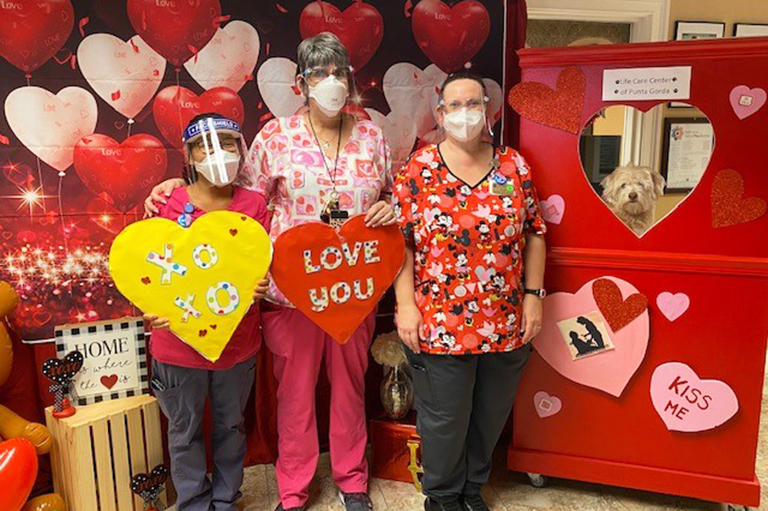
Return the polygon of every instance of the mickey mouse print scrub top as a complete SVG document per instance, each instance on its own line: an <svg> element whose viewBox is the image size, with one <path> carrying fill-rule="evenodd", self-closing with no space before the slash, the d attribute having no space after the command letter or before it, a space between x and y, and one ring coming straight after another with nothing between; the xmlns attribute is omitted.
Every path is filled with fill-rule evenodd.
<svg viewBox="0 0 768 511"><path fill-rule="evenodd" d="M428 353L461 355L511 351L523 345L519 329L523 295L522 268L526 234L544 234L547 228L540 214L537 195L531 179L531 171L524 159L513 148L495 148L498 163L478 185L472 187L454 175L446 165L436 145L429 145L414 153L396 178L394 190L395 211L407 242L414 250L414 274L417 304L423 316L426 341L421 341L421 349Z"/></svg>

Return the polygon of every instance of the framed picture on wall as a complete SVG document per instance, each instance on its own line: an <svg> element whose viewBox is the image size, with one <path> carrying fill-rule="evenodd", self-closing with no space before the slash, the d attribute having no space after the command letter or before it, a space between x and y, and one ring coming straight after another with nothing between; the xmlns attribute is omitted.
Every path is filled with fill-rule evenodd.
<svg viewBox="0 0 768 511"><path fill-rule="evenodd" d="M733 37L768 37L768 24L741 23L734 24Z"/></svg>
<svg viewBox="0 0 768 511"><path fill-rule="evenodd" d="M702 22L680 21L676 21L675 27L675 40L682 41L687 40L710 39L723 38L725 34L725 22Z"/></svg>
<svg viewBox="0 0 768 511"><path fill-rule="evenodd" d="M708 119L704 118L665 118L664 123L664 134L662 158L660 171L666 182L665 193L683 193L690 192L700 180L709 162L714 146L714 131Z"/></svg>

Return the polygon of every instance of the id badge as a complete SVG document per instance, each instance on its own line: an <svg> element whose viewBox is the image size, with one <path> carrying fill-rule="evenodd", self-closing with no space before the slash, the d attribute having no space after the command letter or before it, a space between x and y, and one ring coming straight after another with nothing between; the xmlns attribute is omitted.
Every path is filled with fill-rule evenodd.
<svg viewBox="0 0 768 511"><path fill-rule="evenodd" d="M343 224L349 217L349 212L344 210L335 209L331 209L329 212L323 213L320 217L323 222L330 225L334 228L340 228Z"/></svg>
<svg viewBox="0 0 768 511"><path fill-rule="evenodd" d="M503 196L514 196L515 194L514 183L512 179L509 179L505 176L495 171L489 180L490 186L490 192L492 195Z"/></svg>

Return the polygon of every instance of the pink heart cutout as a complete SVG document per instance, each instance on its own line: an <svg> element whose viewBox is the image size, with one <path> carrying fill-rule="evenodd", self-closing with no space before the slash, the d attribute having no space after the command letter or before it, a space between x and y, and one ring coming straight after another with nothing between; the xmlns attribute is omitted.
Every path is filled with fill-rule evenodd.
<svg viewBox="0 0 768 511"><path fill-rule="evenodd" d="M565 209L565 202L562 196L555 194L545 199L540 201L540 211L545 222L555 224L560 224L564 215Z"/></svg>
<svg viewBox="0 0 768 511"><path fill-rule="evenodd" d="M733 88L729 97L732 108L739 119L742 120L754 114L763 107L767 99L767 95L764 89L757 87L751 89L745 85L740 85Z"/></svg>
<svg viewBox="0 0 768 511"><path fill-rule="evenodd" d="M690 298L684 293L679 293L673 294L669 292L663 292L658 295L656 302L659 309L666 318L670 321L674 321L684 314L690 306Z"/></svg>
<svg viewBox="0 0 768 511"><path fill-rule="evenodd" d="M557 396L551 396L547 393L543 391L539 391L534 396L534 404L536 411L540 418L546 418L557 414L562 408L562 401Z"/></svg>
<svg viewBox="0 0 768 511"><path fill-rule="evenodd" d="M717 380L701 380L694 370L684 363L670 362L661 365L656 368L651 379L650 393L654 407L668 429L672 431L695 432L713 429L723 424L735 415L739 408L738 400L733 390L724 382Z"/></svg>
<svg viewBox="0 0 768 511"><path fill-rule="evenodd" d="M561 292L551 294L543 300L544 323L540 332L532 341L537 352L551 366L563 376L577 383L600 390L616 397L620 396L631 378L641 364L647 349L649 338L649 315L647 309L630 323L617 332L613 332L606 320L605 324L615 348L593 356L574 361L556 323L584 314L599 310L592 292L593 280L588 282L574 294ZM639 291L628 282L612 277L600 277L611 280L617 284L624 298Z"/></svg>

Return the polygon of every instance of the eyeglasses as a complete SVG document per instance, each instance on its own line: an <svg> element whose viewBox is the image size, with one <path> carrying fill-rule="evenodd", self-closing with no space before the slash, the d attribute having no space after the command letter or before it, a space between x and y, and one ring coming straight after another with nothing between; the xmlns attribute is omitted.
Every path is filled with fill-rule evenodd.
<svg viewBox="0 0 768 511"><path fill-rule="evenodd" d="M233 138L223 138L219 139L219 143L220 147L226 151L235 152L238 148L237 139ZM212 146L211 139L206 139L200 138L192 144L194 148L203 151L209 150Z"/></svg>
<svg viewBox="0 0 768 511"><path fill-rule="evenodd" d="M351 67L343 68L337 68L333 69L328 66L317 66L315 67L305 69L303 73L304 78L309 82L317 83L333 75L340 81L349 81L353 68Z"/></svg>
<svg viewBox="0 0 768 511"><path fill-rule="evenodd" d="M485 97L481 100L477 99L471 99L464 103L457 101L453 101L449 103L445 103L442 99L439 104L443 110L449 113L455 112L465 108L469 111L481 111L489 100L489 97Z"/></svg>

